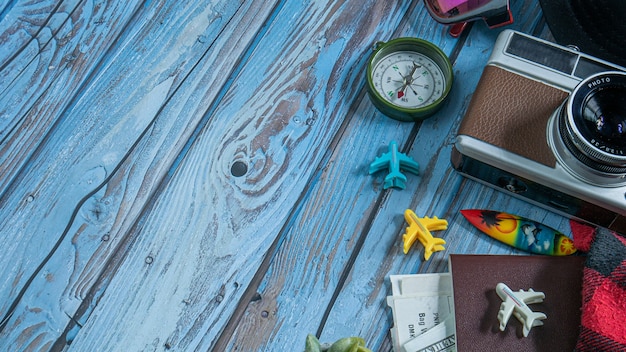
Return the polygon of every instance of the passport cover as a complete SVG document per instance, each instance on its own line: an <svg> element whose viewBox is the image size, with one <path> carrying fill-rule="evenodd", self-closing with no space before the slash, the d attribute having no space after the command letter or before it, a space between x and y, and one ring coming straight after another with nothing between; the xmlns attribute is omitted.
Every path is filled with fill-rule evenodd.
<svg viewBox="0 0 626 352"><path fill-rule="evenodd" d="M516 351L574 351L580 330L582 298L582 279L585 256L569 256L561 257L537 255L471 255L451 254L449 260L449 269L452 275L456 325L456 341L459 351ZM532 327L527 338L522 336L522 324L512 314L504 331L500 331L497 317L502 300L496 295L495 288L499 282L505 283L514 291L533 289L545 293L544 302L528 305L532 310L545 313L547 317L543 326Z"/></svg>

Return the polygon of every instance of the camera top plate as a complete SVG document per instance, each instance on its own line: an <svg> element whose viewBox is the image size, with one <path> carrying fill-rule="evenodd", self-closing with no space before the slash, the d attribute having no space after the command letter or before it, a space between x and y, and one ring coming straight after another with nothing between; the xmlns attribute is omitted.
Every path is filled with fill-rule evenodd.
<svg viewBox="0 0 626 352"><path fill-rule="evenodd" d="M559 45L519 32L511 30L505 30L499 35L487 65L495 65L564 90L571 92L580 81L589 76L604 71L626 71L624 67L594 57L571 48Z"/></svg>

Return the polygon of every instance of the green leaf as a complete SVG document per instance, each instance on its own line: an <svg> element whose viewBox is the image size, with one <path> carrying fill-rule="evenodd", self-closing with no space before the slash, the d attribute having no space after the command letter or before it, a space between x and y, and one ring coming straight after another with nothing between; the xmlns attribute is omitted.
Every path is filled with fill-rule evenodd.
<svg viewBox="0 0 626 352"><path fill-rule="evenodd" d="M305 352L322 352L321 344L320 343L318 339L313 335L309 334L306 338Z"/></svg>
<svg viewBox="0 0 626 352"><path fill-rule="evenodd" d="M363 338L357 337L349 337L347 338L343 338L337 341L330 346L329 352L372 352L365 347L365 342Z"/></svg>

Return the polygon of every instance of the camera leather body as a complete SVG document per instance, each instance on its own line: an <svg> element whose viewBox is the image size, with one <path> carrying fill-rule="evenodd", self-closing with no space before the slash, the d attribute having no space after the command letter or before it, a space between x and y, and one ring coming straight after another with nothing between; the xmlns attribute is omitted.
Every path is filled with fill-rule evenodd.
<svg viewBox="0 0 626 352"><path fill-rule="evenodd" d="M546 135L546 129L548 121L551 115L568 96L568 92L530 79L496 66L487 65L484 70L463 120L459 128L458 134L473 137L550 167L555 167L556 160L547 142Z"/></svg>

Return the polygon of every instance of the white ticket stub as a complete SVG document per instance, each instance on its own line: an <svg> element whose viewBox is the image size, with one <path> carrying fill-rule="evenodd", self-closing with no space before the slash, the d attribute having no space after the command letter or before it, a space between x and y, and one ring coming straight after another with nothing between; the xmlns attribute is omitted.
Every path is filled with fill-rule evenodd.
<svg viewBox="0 0 626 352"><path fill-rule="evenodd" d="M400 296L404 295L408 296L423 293L431 294L439 292L451 292L452 288L452 281L450 273L429 273L425 274L395 275L390 275L390 279L392 288L392 296Z"/></svg>
<svg viewBox="0 0 626 352"><path fill-rule="evenodd" d="M454 317L450 315L439 324L419 336L419 338L415 338L409 341L402 346L402 352L456 352L456 346L454 322Z"/></svg>
<svg viewBox="0 0 626 352"><path fill-rule="evenodd" d="M387 303L393 310L395 326L397 332L398 342L401 345L418 336L440 323L452 313L452 294L449 292L443 295L425 296L394 297L392 296L387 298Z"/></svg>
<svg viewBox="0 0 626 352"><path fill-rule="evenodd" d="M391 336L395 351L413 352L418 351L443 351L447 352L456 351L454 331L454 315L451 274L447 273L437 274L391 275L392 296L388 296L387 303L392 309L393 314L394 326L391 330Z"/></svg>

